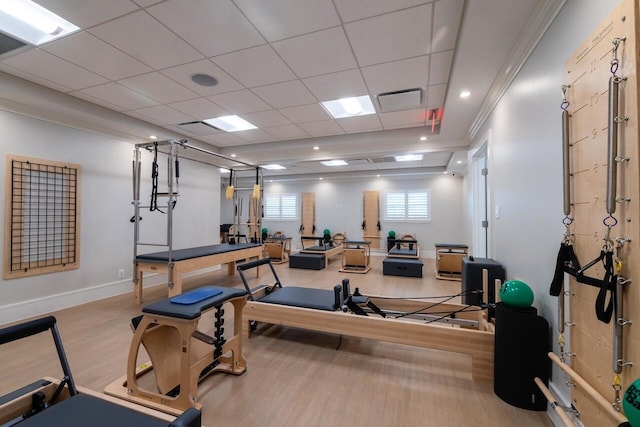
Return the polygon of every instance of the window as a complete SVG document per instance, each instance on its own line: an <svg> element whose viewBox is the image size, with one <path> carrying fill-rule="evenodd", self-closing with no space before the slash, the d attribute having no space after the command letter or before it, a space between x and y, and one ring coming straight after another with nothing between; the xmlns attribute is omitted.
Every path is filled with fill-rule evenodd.
<svg viewBox="0 0 640 427"><path fill-rule="evenodd" d="M385 214L385 220L398 221L430 221L430 190L423 191L392 191L386 193Z"/></svg>
<svg viewBox="0 0 640 427"><path fill-rule="evenodd" d="M6 232L4 278L7 279L78 268L79 262L78 246L79 242L79 204L78 199L80 166L76 165L8 155L6 184L8 197L6 201L7 228Z"/></svg>
<svg viewBox="0 0 640 427"><path fill-rule="evenodd" d="M274 220L295 220L298 218L297 213L297 194L267 194L264 199L264 218Z"/></svg>

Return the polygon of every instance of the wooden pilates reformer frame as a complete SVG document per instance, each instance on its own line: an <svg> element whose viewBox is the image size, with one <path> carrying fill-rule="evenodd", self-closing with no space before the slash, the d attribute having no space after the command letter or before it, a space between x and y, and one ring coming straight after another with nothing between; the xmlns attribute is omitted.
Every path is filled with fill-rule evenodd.
<svg viewBox="0 0 640 427"><path fill-rule="evenodd" d="M352 241L346 240L343 241L342 266L339 270L340 272L365 274L371 270L370 261L370 256L371 242L367 241Z"/></svg>
<svg viewBox="0 0 640 427"><path fill-rule="evenodd" d="M471 355L472 375L474 380L493 381L494 339L493 329L483 316L466 311L470 306L451 304L441 304L409 299L393 299L373 296L365 297L366 301L357 301L357 291L352 296L348 290L348 279L344 280L341 290L339 285L332 291L313 289L305 289L316 294L320 292L340 294L345 302L342 307L331 307L318 309L287 305L281 302L272 303L263 301L280 292L277 288L285 289L292 288L294 292L306 293L295 287L282 287L275 270L267 258L237 266L245 287L250 294L243 316L243 336L249 337L251 330L260 322L356 337L367 338ZM268 264L275 279L275 284L271 286L261 285L251 290L244 274L245 270ZM445 326L426 323L435 320L440 320L459 325L460 327ZM344 306L350 307L352 302L367 307L344 311ZM383 311L386 317L376 316L380 312L368 309L369 303ZM361 310L372 315L357 315L353 313ZM415 313L419 319L412 319L406 313ZM395 314L399 318L391 318Z"/></svg>
<svg viewBox="0 0 640 427"><path fill-rule="evenodd" d="M289 257L291 253L291 247L292 237L278 236L267 237L267 238L263 240L263 244L266 251L273 264L280 264L285 263L289 261Z"/></svg>
<svg viewBox="0 0 640 427"><path fill-rule="evenodd" d="M301 236L302 248L299 253L320 254L324 255L325 267L328 267L329 262L329 258L339 255L342 255L343 249L342 242L334 244L332 239L330 242L326 242L324 236L320 237L312 236ZM312 242L317 242L317 245L311 246L305 246L305 242Z"/></svg>
<svg viewBox="0 0 640 427"><path fill-rule="evenodd" d="M159 301L146 306L142 310L142 315L134 319L134 334L129 351L126 374L105 388L107 394L171 414L177 414L191 407L201 409L202 405L197 402L198 383L209 375L218 372L240 375L246 371L246 361L242 353L241 329L243 309L246 302L246 292L240 289L203 287L182 295L186 299L184 303L178 303L172 298ZM199 329L201 316L209 310L214 310L214 336L210 336ZM233 308L233 335L227 339L224 335L225 309L223 305L228 303L226 310ZM150 390L144 387L142 378L147 375L154 376L156 390ZM147 351L150 361L141 364L137 362L141 346Z"/></svg>
<svg viewBox="0 0 640 427"><path fill-rule="evenodd" d="M201 427L201 412L191 407L177 417L89 390L75 384L54 317L48 316L0 329L0 345L49 331L51 332L63 374L62 379L46 377L38 380L4 396L0 396L0 425L7 427L16 425L22 427L83 427L89 425L97 427L109 427L113 426L126 427Z"/></svg>
<svg viewBox="0 0 640 427"><path fill-rule="evenodd" d="M244 168L251 169L255 168L257 179L259 174L259 167L206 150L190 144L185 140L167 140L135 144L133 163L133 198L134 214L131 220L134 225L133 266L133 279L134 295L137 303L142 303L143 283L143 272L166 273L168 277L168 296L179 295L182 291L181 273L215 266L228 262L228 274L232 276L235 272L235 262L244 259L261 256L262 250L261 244L257 248L237 247L241 251L227 251L223 254L213 253L191 259L176 260L173 244L173 210L177 202L179 182L179 169L178 148L189 149L237 164ZM166 214L166 239L161 242L141 242L140 237L140 231L141 209L147 208L151 211L157 210ZM154 152L154 161L152 167L153 187L150 204L146 206L142 205L140 199L141 169L142 164L140 152L144 149ZM157 192L158 169L157 156L160 148L167 150L167 192ZM139 258L139 249L144 246L166 247L166 252L158 253L164 259L151 259ZM159 206L158 197L166 198L166 204ZM215 166L229 168L229 166L206 163Z"/></svg>

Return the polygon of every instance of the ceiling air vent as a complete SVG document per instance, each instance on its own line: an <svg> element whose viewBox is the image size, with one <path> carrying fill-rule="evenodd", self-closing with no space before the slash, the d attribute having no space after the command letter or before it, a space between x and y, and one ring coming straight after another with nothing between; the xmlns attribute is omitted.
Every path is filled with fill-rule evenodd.
<svg viewBox="0 0 640 427"><path fill-rule="evenodd" d="M0 57L8 53L21 48L28 45L18 40L4 34L0 32Z"/></svg>
<svg viewBox="0 0 640 427"><path fill-rule="evenodd" d="M386 163L395 162L395 161L394 157L380 157L378 158L371 158L367 160L371 161L369 162L375 164L382 163Z"/></svg>
<svg viewBox="0 0 640 427"><path fill-rule="evenodd" d="M416 88L412 89L409 89L378 94L377 99L379 103L381 112L385 112L410 109L420 108L422 101L422 92L420 88Z"/></svg>

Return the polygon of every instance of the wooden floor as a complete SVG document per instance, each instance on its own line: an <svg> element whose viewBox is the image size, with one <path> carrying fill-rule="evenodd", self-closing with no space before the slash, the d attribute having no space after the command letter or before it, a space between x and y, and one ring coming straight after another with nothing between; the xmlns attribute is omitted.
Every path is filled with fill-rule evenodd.
<svg viewBox="0 0 640 427"><path fill-rule="evenodd" d="M553 426L545 412L526 411L511 406L496 397L491 383L472 382L469 356L368 340L344 337L338 350L339 336L273 326L263 330L243 344L248 370L238 377L218 373L206 379L200 384L200 400L203 405L203 424L209 426L473 426ZM98 391L125 373L127 355L132 334L129 325L130 319L140 312L132 293L53 313L57 317L61 334L74 376L79 385ZM331 260L328 269L317 271L289 269L287 264L276 266L283 284L331 289L345 277L350 278L352 289L359 287L363 293L405 297L455 294L460 292L460 282L435 280L434 261L424 260L424 279L382 276L382 257L372 257L372 270L365 275L339 273L340 260ZM0 395L44 376L61 377L51 337L41 334L0 348ZM218 286L242 287L239 277L227 277L224 268L205 277L191 278L184 283L186 289L212 283ZM166 286L145 290L145 303L166 297ZM261 279L252 279L253 285L271 280L264 271Z"/></svg>

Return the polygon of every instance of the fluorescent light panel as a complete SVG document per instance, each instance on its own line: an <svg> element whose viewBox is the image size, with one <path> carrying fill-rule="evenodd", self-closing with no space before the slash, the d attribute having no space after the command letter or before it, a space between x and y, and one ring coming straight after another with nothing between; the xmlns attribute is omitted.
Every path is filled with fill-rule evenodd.
<svg viewBox="0 0 640 427"><path fill-rule="evenodd" d="M245 120L236 115L231 115L229 116L225 116L203 120L203 122L215 127L223 130L227 132L233 132L254 129L258 128L246 120Z"/></svg>
<svg viewBox="0 0 640 427"><path fill-rule="evenodd" d="M322 102L321 104L330 115L337 119L340 118L360 116L367 115L375 113L375 109L368 94L363 96L346 98Z"/></svg>
<svg viewBox="0 0 640 427"><path fill-rule="evenodd" d="M45 8L29 0L0 0L0 31L4 32L27 43L37 46L51 41L79 30L79 27L69 22Z"/></svg>
<svg viewBox="0 0 640 427"><path fill-rule="evenodd" d="M403 155L395 156L394 157L397 162L410 161L417 161L422 160L423 156L422 154L411 154L407 155Z"/></svg>
<svg viewBox="0 0 640 427"><path fill-rule="evenodd" d="M348 165L348 163L346 161L342 160L330 160L328 161L322 161L321 163L326 166L341 166Z"/></svg>
<svg viewBox="0 0 640 427"><path fill-rule="evenodd" d="M278 164L268 164L270 165L266 165L260 166L263 168L269 170L282 170L287 168Z"/></svg>

